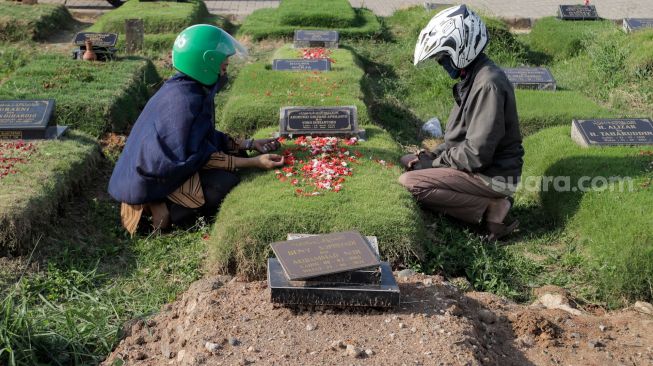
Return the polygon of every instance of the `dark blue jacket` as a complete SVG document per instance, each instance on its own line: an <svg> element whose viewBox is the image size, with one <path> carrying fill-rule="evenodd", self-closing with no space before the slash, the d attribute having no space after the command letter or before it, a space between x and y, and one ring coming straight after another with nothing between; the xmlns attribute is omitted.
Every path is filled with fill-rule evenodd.
<svg viewBox="0 0 653 366"><path fill-rule="evenodd" d="M212 153L226 150L228 138L225 134L215 130L215 110L214 97L227 80L224 76L212 87L206 87L181 73L169 79L148 102L133 127L111 177L108 190L111 196L118 201L130 204L140 204L161 201L206 164Z"/></svg>

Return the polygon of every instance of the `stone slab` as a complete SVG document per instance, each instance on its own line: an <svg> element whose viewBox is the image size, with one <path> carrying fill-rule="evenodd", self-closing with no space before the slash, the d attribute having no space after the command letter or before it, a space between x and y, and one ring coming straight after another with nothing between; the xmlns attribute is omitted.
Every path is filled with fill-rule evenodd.
<svg viewBox="0 0 653 366"><path fill-rule="evenodd" d="M281 264L288 279L293 281L311 279L316 277L378 266L380 261L365 238L360 233L353 231L344 232L313 236L280 242L272 243L271 247L277 258Z"/></svg>
<svg viewBox="0 0 653 366"><path fill-rule="evenodd" d="M312 286L305 286L303 282L291 281L286 278L283 268L277 259L271 257L268 261L268 283L271 295L271 302L286 305L340 306L393 307L400 305L400 291L392 272L390 265L386 262L380 263L381 279L379 285L353 285L331 286L326 285Z"/></svg>
<svg viewBox="0 0 653 366"><path fill-rule="evenodd" d="M571 138L578 144L582 146L608 146L631 145L653 145L653 122L647 118L634 118L632 119L605 119L583 120L573 120L572 125Z"/></svg>
<svg viewBox="0 0 653 366"><path fill-rule="evenodd" d="M90 39L94 47L100 47L104 48L113 47L116 45L118 38L118 34L114 33L108 33L86 32L79 32L74 36L73 40L73 44L85 48L85 40Z"/></svg>
<svg viewBox="0 0 653 366"><path fill-rule="evenodd" d="M272 68L276 71L331 71L331 63L329 59L323 58L325 59L277 59L273 60L273 64Z"/></svg>
<svg viewBox="0 0 653 366"><path fill-rule="evenodd" d="M339 32L332 30L296 30L294 33L294 39L293 44L294 48L312 48L316 47L329 48L339 48Z"/></svg>
<svg viewBox="0 0 653 366"><path fill-rule="evenodd" d="M556 82L552 74L548 69L539 67L537 68L504 68L503 70L506 75L515 88L522 89L549 90L556 90Z"/></svg>
<svg viewBox="0 0 653 366"><path fill-rule="evenodd" d="M558 17L563 20L600 20L595 5L559 5L558 12Z"/></svg>
<svg viewBox="0 0 653 366"><path fill-rule="evenodd" d="M51 99L44 100L0 100L0 139L51 139L60 137L68 128L64 126L51 126L51 120L54 113L55 104L55 100Z"/></svg>
<svg viewBox="0 0 653 366"><path fill-rule="evenodd" d="M362 137L364 131L358 128L357 117L357 106L323 107L293 106L280 108L280 124L279 135L284 136L315 135L330 136L357 136Z"/></svg>
<svg viewBox="0 0 653 366"><path fill-rule="evenodd" d="M305 286L313 286L327 284L333 285L358 283L359 284L380 284L380 271L378 266L374 267L321 276L311 278L310 281L304 281ZM373 251L379 261L380 257L378 245L378 240L376 236L365 236ZM316 236L316 234L287 234L287 240L292 240Z"/></svg>
<svg viewBox="0 0 653 366"><path fill-rule="evenodd" d="M623 28L626 33L630 33L638 30L653 29L653 18L625 18L623 21Z"/></svg>

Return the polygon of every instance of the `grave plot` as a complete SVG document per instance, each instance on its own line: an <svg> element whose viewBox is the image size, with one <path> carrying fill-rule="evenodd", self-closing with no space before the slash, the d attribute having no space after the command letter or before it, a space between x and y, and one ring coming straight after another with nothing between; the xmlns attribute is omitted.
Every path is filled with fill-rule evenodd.
<svg viewBox="0 0 653 366"><path fill-rule="evenodd" d="M402 150L389 133L378 127L366 125L367 140L351 145L339 143L335 157L341 163L346 163L351 175L345 170L329 178L309 178L318 175L321 168L329 169L328 161L317 155L312 155L310 147L320 141L316 139L313 143L296 139L285 141L281 149L286 157L293 156L292 163L277 171L247 174L243 180L227 197L221 206L209 244L213 262L221 271L232 271L251 278L262 278L265 272L267 258L271 256L270 242L285 240L288 233L306 233L310 234L357 230L363 234L377 236L381 257L393 263L408 263L421 257L425 234L420 211L412 197L397 181L403 170L395 165L402 154ZM269 128L258 131L257 136L262 137L268 136L279 128ZM309 147L307 151L296 150Z"/></svg>
<svg viewBox="0 0 653 366"><path fill-rule="evenodd" d="M652 186L653 146L617 147L580 147L570 138L570 126L545 129L525 139L524 145L526 152L523 176L525 183L516 197L520 205L534 205L545 211L548 217L564 227L564 231L583 258L579 265L589 274L576 280L588 282L599 290L599 296L612 306L623 304L624 300L651 299L650 279L653 275L653 233L651 229L653 200ZM546 183L541 177L550 177L558 180Z"/></svg>
<svg viewBox="0 0 653 366"><path fill-rule="evenodd" d="M150 61L136 58L128 58L110 62L84 62L57 55L40 55L26 65L14 71L8 79L0 85L0 99L55 99L57 104L55 123L77 129L96 137L107 131L121 132L126 130L130 124L134 122L150 96L151 89L161 80Z"/></svg>
<svg viewBox="0 0 653 366"><path fill-rule="evenodd" d="M145 34L176 33L191 25L200 23L205 18L209 15L207 8L203 2L194 0L187 2L141 2L137 0L129 0L120 7L104 14L88 31L124 33L125 19L143 19Z"/></svg>
<svg viewBox="0 0 653 366"><path fill-rule="evenodd" d="M247 17L240 29L240 33L252 37L255 41L267 38L291 38L295 30L302 29L320 29L331 28L338 31L343 38L361 38L380 37L383 29L376 16L370 11L366 9L353 9L347 0L338 0L326 2L317 0L292 0L281 2L279 9L261 9L257 10Z"/></svg>
<svg viewBox="0 0 653 366"><path fill-rule="evenodd" d="M378 237L381 256L390 262L407 264L421 256L424 239L424 227L420 212L410 194L396 182L403 169L395 166L403 151L389 133L378 127L371 125L360 89L363 74L353 54L349 50L297 49L286 46L275 52L274 59L313 58L331 58L331 71L273 71L269 63L257 63L245 66L239 73L226 102L221 126L229 132L242 134L267 126L275 126L258 130L256 136L267 137L279 131L280 108L294 106L321 107L328 106L335 107L354 106L357 111L357 126L366 130L364 142L344 136L335 139L326 137L311 139L295 135L284 140L282 152L286 157L287 166L277 171L247 174L243 182L232 191L221 206L210 243L214 263L223 271L233 271L251 278L260 277L264 274L267 260L271 253L269 243L285 239L288 233L315 234L351 230ZM242 207L256 207L251 210Z"/></svg>
<svg viewBox="0 0 653 366"><path fill-rule="evenodd" d="M530 47L535 51L543 53L555 60L562 60L577 55L583 51L586 44L584 40L593 38L597 34L606 30L615 29L615 25L610 21L605 20L593 21L565 21L552 17L545 17L535 22L531 32L526 38Z"/></svg>
<svg viewBox="0 0 653 366"><path fill-rule="evenodd" d="M0 44L0 81L6 77L16 69L26 64L33 57L34 51L21 45L9 44Z"/></svg>
<svg viewBox="0 0 653 366"><path fill-rule="evenodd" d="M331 58L331 71L324 72L302 71L276 71L272 69L271 62L257 62L244 66L239 72L238 77L231 86L230 96L222 110L218 109L217 114L220 120L219 125L222 130L238 135L248 134L260 128L278 125L279 108L283 106L328 106L353 105L358 108L360 125L369 123L365 105L361 100L360 83L363 77L363 72L358 66L354 55L349 50L339 49L335 50L313 49L305 54L303 49L294 49L288 45L278 50L272 59Z"/></svg>
<svg viewBox="0 0 653 366"><path fill-rule="evenodd" d="M127 2L119 8L103 15L88 31L103 32L114 32L119 34L119 40L117 46L119 50L125 50L125 19L142 19L144 27L144 40L143 49L152 52L169 52L178 33L187 27L196 24L213 24L228 31L233 30L233 25L224 17L209 14L204 1L174 2L141 2L137 0L132 0Z"/></svg>
<svg viewBox="0 0 653 366"><path fill-rule="evenodd" d="M69 131L67 135L60 140L34 140L30 141L14 140L0 140L0 254L11 252L25 252L34 244L33 240L46 231L56 214L60 203L75 191L85 180L89 179L100 159L100 151L97 142L87 135Z"/></svg>
<svg viewBox="0 0 653 366"><path fill-rule="evenodd" d="M41 40L59 30L70 28L75 22L68 10L62 5L43 4L27 5L11 1L0 3L0 42L6 41L10 42L34 40Z"/></svg>

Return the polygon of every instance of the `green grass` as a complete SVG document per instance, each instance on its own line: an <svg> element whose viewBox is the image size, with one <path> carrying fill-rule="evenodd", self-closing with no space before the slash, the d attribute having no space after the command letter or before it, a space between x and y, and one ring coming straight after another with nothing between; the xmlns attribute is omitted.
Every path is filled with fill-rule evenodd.
<svg viewBox="0 0 653 366"><path fill-rule="evenodd" d="M555 223L563 226L566 233L576 241L585 260L582 264L591 275L587 279L597 290L597 297L611 306L623 306L629 301L653 298L653 232L650 225L653 220L653 192L650 184L653 179L653 158L640 152L653 150L652 146L642 147L581 148L570 139L570 127L559 127L544 130L527 138L524 144L527 152L523 177L557 176L568 177L573 188L581 177L632 177L632 192L626 183L624 192L620 192L618 184L606 190L598 182L599 190L586 192L556 192L551 185L545 192L541 185L530 190L523 187L518 199L523 203L534 203L540 206Z"/></svg>
<svg viewBox="0 0 653 366"><path fill-rule="evenodd" d="M201 222L189 231L177 230L164 235L136 236L133 240L126 236L119 223L119 206L105 195L96 196L93 190L104 190L108 179L106 166L98 170L93 189L64 206L65 212L42 238L32 260L35 266L26 263L16 271L0 268L0 364L30 366L39 364L66 365L98 364L111 352L123 335L123 326L129 321L146 318L158 311L163 304L171 302L194 281L200 278L205 243L202 239L208 228Z"/></svg>
<svg viewBox="0 0 653 366"><path fill-rule="evenodd" d="M544 53L556 60L565 59L577 55L583 51L585 47L587 39L591 39L603 31L616 28L612 22L607 20L595 21L566 21L560 20L554 17L547 17L538 20L533 27L531 32L528 37L531 48L536 51Z"/></svg>
<svg viewBox="0 0 653 366"><path fill-rule="evenodd" d="M284 106L322 106L355 105L358 109L359 124L369 123L365 105L361 100L360 83L363 77L363 72L358 66L354 56L349 50L339 49L333 50L332 57L336 62L332 65L332 71L319 73L275 71L271 69L271 62L256 62L245 66L240 70L237 78L229 89L230 97L222 109L218 110L220 129L238 135L245 135L263 127L278 126L279 109ZM276 52L273 58L298 58L300 51L286 46Z"/></svg>
<svg viewBox="0 0 653 366"><path fill-rule="evenodd" d="M34 51L26 44L14 44L9 43L5 44L0 44L0 84L4 78L18 68L25 65L33 55Z"/></svg>
<svg viewBox="0 0 653 366"><path fill-rule="evenodd" d="M166 33L177 33L189 26L200 23L209 15L208 11L203 1L191 0L187 2L141 2L137 0L129 0L119 8L106 13L91 27L87 30L99 32L108 32L125 33L125 19L143 19L145 34Z"/></svg>
<svg viewBox="0 0 653 366"><path fill-rule="evenodd" d="M38 149L28 163L17 165L18 173L0 179L0 253L17 250L22 251L30 246L31 239L39 236L55 218L59 204L73 193L83 181L88 179L96 166L100 157L98 145L88 136L76 133L69 132L69 136L60 141L52 141L36 142Z"/></svg>
<svg viewBox="0 0 653 366"><path fill-rule="evenodd" d="M56 123L78 129L96 137L109 130L119 132L124 131L135 121L150 95L150 90L160 79L150 61L137 58L128 58L112 62L101 62L91 63L72 60L67 57L56 55L44 55L36 58L25 66L18 69L0 86L0 99L28 99L51 98L56 100Z"/></svg>
<svg viewBox="0 0 653 366"><path fill-rule="evenodd" d="M284 25L297 26L309 26L331 28L343 28L355 26L357 15L347 0L285 0L280 3L278 10L278 15L280 23Z"/></svg>
<svg viewBox="0 0 653 366"><path fill-rule="evenodd" d="M285 25L281 23L279 9L260 9L255 11L245 19L239 30L239 34L251 37L253 40L257 41L268 38L292 38L295 30L300 29L322 29L325 27L317 26L303 26ZM357 20L356 26L352 27L336 27L333 29L338 31L341 39L370 39L382 37L383 31L383 27L375 15L371 11L364 9L355 9Z"/></svg>
<svg viewBox="0 0 653 366"><path fill-rule="evenodd" d="M231 271L250 278L260 278L264 277L266 260L272 255L268 244L285 239L287 233L325 233L350 230L357 230L366 235L377 235L382 257L396 264L408 264L421 257L424 234L424 227L418 208L412 196L396 181L403 170L396 166L385 168L368 158L382 159L395 164L403 153L390 134L377 127L369 125L363 127L367 130L368 140L350 149L362 152L361 164L355 164L353 175L347 178L343 190L310 197L296 196L294 187L287 182L279 182L273 172L259 172L246 175L241 183L227 196L220 209L209 245L213 264L221 271ZM259 132L258 136L267 136L274 131L274 127Z"/></svg>
<svg viewBox="0 0 653 366"><path fill-rule="evenodd" d="M70 28L75 22L68 10L62 5L45 4L29 5L24 5L14 2L2 2L0 5L0 42L11 42L31 40L41 40L60 30Z"/></svg>
<svg viewBox="0 0 653 366"><path fill-rule="evenodd" d="M610 118L617 117L616 113L600 106L596 103L578 91L572 91L560 90L553 92L525 90L516 90L516 94L520 127L523 135L530 135L544 128L548 127L564 125L569 125L573 119Z"/></svg>

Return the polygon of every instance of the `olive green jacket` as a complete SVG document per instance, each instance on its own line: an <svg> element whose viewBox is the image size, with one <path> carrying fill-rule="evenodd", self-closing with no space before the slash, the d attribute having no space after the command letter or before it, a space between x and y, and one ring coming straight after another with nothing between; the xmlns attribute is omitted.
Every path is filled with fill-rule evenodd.
<svg viewBox="0 0 653 366"><path fill-rule="evenodd" d="M501 69L496 66L487 56L481 54L467 70L468 73L463 80L454 86L453 92L456 103L451 112L445 131L445 142L437 147L433 152L436 156L433 162L433 167L450 167L458 170L480 174L493 178L502 177L516 184L521 174L524 153L518 119L514 89Z"/></svg>

